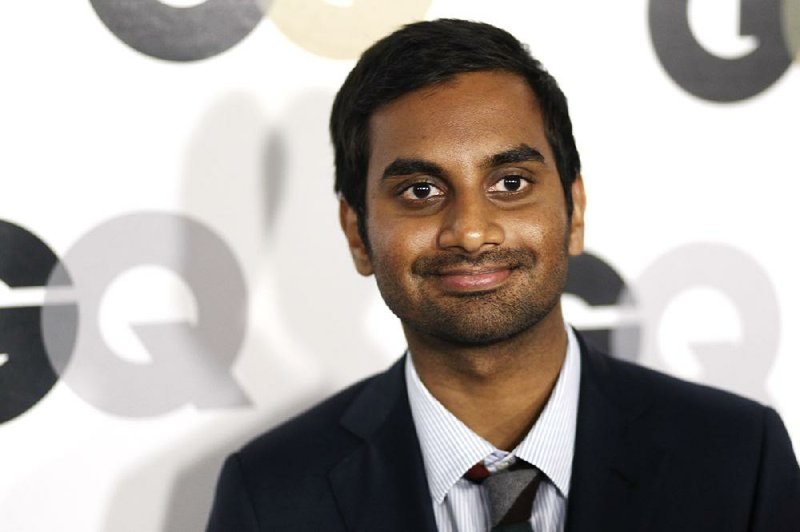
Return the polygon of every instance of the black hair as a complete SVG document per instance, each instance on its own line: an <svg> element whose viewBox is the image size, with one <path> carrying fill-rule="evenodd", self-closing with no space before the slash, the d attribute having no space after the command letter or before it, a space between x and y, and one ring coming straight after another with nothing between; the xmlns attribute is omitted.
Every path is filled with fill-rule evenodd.
<svg viewBox="0 0 800 532"><path fill-rule="evenodd" d="M565 196L568 217L573 211L571 187L580 170L580 159L574 139L566 99L555 80L518 40L506 31L488 24L456 19L440 19L409 24L378 41L364 52L335 97L330 120L330 131L335 152L335 191L342 196L358 215L358 229L368 247L366 228L366 182L370 147L369 122L371 115L380 107L412 91L445 82L459 74L478 71L499 70L516 74L524 78L535 95L543 117L545 134L553 153Z"/></svg>

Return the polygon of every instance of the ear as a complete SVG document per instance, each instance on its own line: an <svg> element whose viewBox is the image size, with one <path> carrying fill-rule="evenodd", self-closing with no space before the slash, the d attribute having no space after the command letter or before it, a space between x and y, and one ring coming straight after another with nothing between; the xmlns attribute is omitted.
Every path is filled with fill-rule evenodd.
<svg viewBox="0 0 800 532"><path fill-rule="evenodd" d="M358 215L345 199L341 197L340 201L339 212L340 224L347 240L350 251L356 270L362 275L367 276L373 274L373 269L367 248L361 237L358 228Z"/></svg>
<svg viewBox="0 0 800 532"><path fill-rule="evenodd" d="M570 231L568 245L568 249L569 255L574 256L580 255L583 251L584 247L584 217L586 206L586 199L582 176L578 174L571 187L573 203L573 211L571 217Z"/></svg>

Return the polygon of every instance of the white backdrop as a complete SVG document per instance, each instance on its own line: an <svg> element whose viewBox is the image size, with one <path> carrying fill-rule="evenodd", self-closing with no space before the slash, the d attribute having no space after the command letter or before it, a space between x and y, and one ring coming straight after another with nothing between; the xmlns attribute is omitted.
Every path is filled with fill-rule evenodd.
<svg viewBox="0 0 800 532"><path fill-rule="evenodd" d="M354 380L385 367L405 349L399 327L369 280L354 273L337 221L327 120L332 98L361 50L399 23L447 16L480 20L506 28L527 44L557 78L569 99L588 193L587 248L620 276L626 287L618 303L591 307L574 295L564 296L567 316L577 327L638 329L639 339L611 333L618 354L688 379L711 383L771 404L781 413L796 446L800 445L800 328L800 256L796 253L798 162L800 9L797 1L782 2L776 19L771 1L690 0L684 25L713 62L732 65L746 57L756 58L743 71L745 80L765 78L764 87L747 89L718 76L715 68L695 68L722 97L691 93L679 74L669 74L662 55L694 68L676 39L654 46L654 32L667 25L664 1L598 2L590 0L394 1L250 0L107 0L55 2L6 2L0 8L0 379L0 511L0 531L181 532L203 528L221 458L250 438ZM782 27L783 53L796 58L792 65L769 48L765 36L740 35L767 20ZM64 271L45 280L56 256ZM46 310L40 334L38 307Z"/></svg>

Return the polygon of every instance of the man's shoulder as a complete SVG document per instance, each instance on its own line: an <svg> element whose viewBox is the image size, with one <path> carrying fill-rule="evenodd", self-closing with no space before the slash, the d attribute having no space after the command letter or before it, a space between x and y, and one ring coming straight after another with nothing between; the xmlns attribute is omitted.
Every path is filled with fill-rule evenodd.
<svg viewBox="0 0 800 532"><path fill-rule="evenodd" d="M582 351L582 374L573 476L574 489L570 494L573 525L591 529L604 519L614 522L621 515L644 520L645 501L669 493L668 503L657 508L653 517L667 530L696 530L701 524L704 530L744 529L743 523L750 523L748 530L789 530L798 520L797 503L800 498L800 473L788 433L776 411L756 401L702 384L688 382L629 362L614 359L589 348ZM601 529L612 529L604 523Z"/></svg>
<svg viewBox="0 0 800 532"><path fill-rule="evenodd" d="M362 425L370 422L371 417L380 418L402 390L402 364L398 362L386 371L365 378L338 392L308 409L258 436L243 446L235 455L249 470L257 470L262 467L270 467L273 476L282 469L290 470L301 462L306 469L318 466L321 471L336 463L363 441L363 435L359 430Z"/></svg>
<svg viewBox="0 0 800 532"><path fill-rule="evenodd" d="M630 362L613 358L589 349L583 361L588 364L589 386L596 386L602 395L618 406L630 420L647 427L648 432L664 444L719 445L731 446L736 441L755 445L763 435L765 429L776 423L782 425L776 412L771 408L757 401L732 392L699 383L691 382Z"/></svg>
<svg viewBox="0 0 800 532"><path fill-rule="evenodd" d="M341 418L353 402L370 383L381 377L380 373L363 379L338 392L263 433L247 443L237 453L245 460L255 459L262 456L274 457L286 453L310 456L316 456L318 452L330 447L334 440L342 440L343 444L354 438L341 424Z"/></svg>
<svg viewBox="0 0 800 532"><path fill-rule="evenodd" d="M387 371L359 381L307 410L260 435L229 456L221 471L209 530L266 530L279 529L305 530L338 529L330 519L338 513L331 486L335 473L349 464L348 459L358 454L371 434L384 424L386 417L399 404L404 390L402 365L399 361ZM315 501L310 507L307 501Z"/></svg>
<svg viewBox="0 0 800 532"><path fill-rule="evenodd" d="M656 404L676 409L693 408L707 409L720 414L727 412L749 413L754 414L766 408L761 403L733 392L701 383L689 381L636 363L618 359L595 352L593 356L602 356L613 385L625 387L620 395L624 396L626 391L646 401L651 400Z"/></svg>

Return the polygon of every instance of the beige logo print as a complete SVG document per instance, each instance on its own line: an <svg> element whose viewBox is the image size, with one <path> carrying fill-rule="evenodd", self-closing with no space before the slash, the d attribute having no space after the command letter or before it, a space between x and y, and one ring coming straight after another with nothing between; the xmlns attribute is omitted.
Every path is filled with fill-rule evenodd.
<svg viewBox="0 0 800 532"><path fill-rule="evenodd" d="M358 57L362 51L377 40L393 31L402 25L423 18L433 0L408 0L400 2L393 0L353 0L349 2L341 0L336 2L320 0L276 0L269 11L269 18L286 36L297 44L315 54L332 59L352 59Z"/></svg>
<svg viewBox="0 0 800 532"><path fill-rule="evenodd" d="M784 38L788 49L793 57L796 63L800 63L800 0L784 0L783 5L783 18L782 16Z"/></svg>

